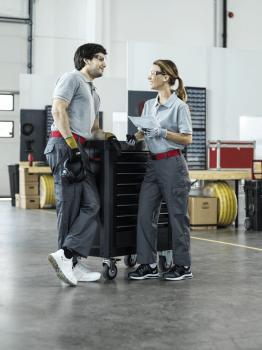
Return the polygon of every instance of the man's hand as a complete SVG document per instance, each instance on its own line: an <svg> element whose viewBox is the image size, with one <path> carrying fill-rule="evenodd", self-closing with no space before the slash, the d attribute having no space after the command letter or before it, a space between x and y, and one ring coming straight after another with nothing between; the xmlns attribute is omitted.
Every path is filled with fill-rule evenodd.
<svg viewBox="0 0 262 350"><path fill-rule="evenodd" d="M104 134L105 140L116 139L118 138L112 133L110 132L104 132Z"/></svg>
<svg viewBox="0 0 262 350"><path fill-rule="evenodd" d="M126 143L131 146L134 146L135 145L137 141L135 135L133 135L127 134L126 137Z"/></svg>
<svg viewBox="0 0 262 350"><path fill-rule="evenodd" d="M69 148L69 158L71 162L76 162L81 161L81 154L76 141L72 135L69 136L65 138L65 142L66 142Z"/></svg>
<svg viewBox="0 0 262 350"><path fill-rule="evenodd" d="M149 138L153 138L157 137L166 138L167 134L167 129L161 128L160 127L158 128L145 129L145 132L144 130L145 135Z"/></svg>

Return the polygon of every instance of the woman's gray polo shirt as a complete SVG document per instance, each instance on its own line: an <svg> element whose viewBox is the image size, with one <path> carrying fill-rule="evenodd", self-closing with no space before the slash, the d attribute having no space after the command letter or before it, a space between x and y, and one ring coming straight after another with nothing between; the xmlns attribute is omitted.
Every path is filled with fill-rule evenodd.
<svg viewBox="0 0 262 350"><path fill-rule="evenodd" d="M159 104L158 97L147 101L146 100L142 114L144 116L155 117L161 127L177 133L192 134L192 125L190 113L189 109L187 104L177 97L175 91L164 104ZM145 136L145 141L147 145L150 152L155 154L170 151L168 150L178 149L182 150L185 146L163 138L159 137L149 138Z"/></svg>
<svg viewBox="0 0 262 350"><path fill-rule="evenodd" d="M63 74L57 81L53 95L53 99L61 99L67 101L69 104L68 110L70 127L71 131L85 138L91 138L91 130L95 118L99 116L100 98L96 92L92 82L87 79L80 71L75 70L75 71ZM51 131L58 130L54 122L51 127Z"/></svg>

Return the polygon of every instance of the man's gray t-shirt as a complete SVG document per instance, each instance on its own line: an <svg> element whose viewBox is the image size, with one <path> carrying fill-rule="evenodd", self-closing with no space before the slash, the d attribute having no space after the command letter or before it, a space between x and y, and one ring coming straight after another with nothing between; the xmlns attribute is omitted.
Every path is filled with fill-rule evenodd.
<svg viewBox="0 0 262 350"><path fill-rule="evenodd" d="M142 116L146 117L147 116L156 118L161 128L167 129L174 132L179 133L188 134L192 134L192 125L190 113L189 109L186 103L176 96L175 91L164 104L159 104L158 97L157 98L146 101L143 109ZM145 141L147 145L150 152L155 154L170 151L168 150L178 149L182 150L184 147L184 145L176 143L170 140L164 138L158 137L150 138L145 136Z"/></svg>
<svg viewBox="0 0 262 350"><path fill-rule="evenodd" d="M75 70L75 71L63 74L58 80L53 95L53 99L61 99L67 101L69 105L68 109L70 128L72 132L87 139L91 137L91 130L95 118L99 116L100 99L91 81L90 81L79 71ZM54 122L51 127L51 131L58 130Z"/></svg>

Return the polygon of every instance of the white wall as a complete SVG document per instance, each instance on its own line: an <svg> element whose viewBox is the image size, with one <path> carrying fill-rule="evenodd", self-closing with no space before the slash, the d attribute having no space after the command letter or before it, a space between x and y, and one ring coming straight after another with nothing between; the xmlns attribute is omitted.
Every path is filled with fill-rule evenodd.
<svg viewBox="0 0 262 350"><path fill-rule="evenodd" d="M72 1L68 0L38 0L35 2L34 15L34 59L33 72L37 74L60 74L65 71L69 70L73 68L73 54L78 46L86 42L94 40L93 20L92 19L94 13L92 4L94 0L76 0Z"/></svg>
<svg viewBox="0 0 262 350"><path fill-rule="evenodd" d="M27 17L28 5L28 1L26 0L10 0L8 1L4 0L0 0L0 16L11 17Z"/></svg>
<svg viewBox="0 0 262 350"><path fill-rule="evenodd" d="M52 94L54 89L55 83L58 77L58 76L54 75L38 74L20 74L20 87L19 85L20 92L20 109L44 109L45 105L50 105L52 100Z"/></svg>
<svg viewBox="0 0 262 350"><path fill-rule="evenodd" d="M116 78L109 78L103 77L105 78L95 79L94 83L101 98L101 108L100 108L103 113L104 127L103 125L104 130L113 131L113 112L121 112L127 110L127 102L126 83L126 79Z"/></svg>
<svg viewBox="0 0 262 350"><path fill-rule="evenodd" d="M13 92L19 90L19 74L27 72L27 26L23 24L0 23L0 91ZM0 111L0 120L14 121L14 138L8 139L0 138L0 196L4 196L9 195L9 184L7 166L10 164L17 163L19 159L19 143L20 139L19 130L19 95L15 93L14 106L14 111ZM0 0L0 16L7 16L20 17L24 18L28 16L27 12L28 8L27 4L27 0L14 0L10 1Z"/></svg>
<svg viewBox="0 0 262 350"><path fill-rule="evenodd" d="M261 103L261 91L262 71L261 67L262 57L262 50L217 49L210 49L209 66L209 79L207 87L209 88L208 111L209 138L214 139L238 140L240 137L239 128L240 130L240 116L247 115L252 116L261 115L262 110ZM257 125L254 124L252 128L256 129Z"/></svg>
<svg viewBox="0 0 262 350"><path fill-rule="evenodd" d="M125 77L127 67L125 62L126 54L125 46L127 41L146 41L167 43L169 42L176 46L181 47L185 46L189 47L196 46L210 47L222 44L222 16L223 0L165 0L161 2L158 0L107 0L111 6L108 20L110 24L110 38L111 72L112 76ZM228 48L237 49L262 49L262 23L261 19L262 7L262 0L228 0L228 11L235 13L233 18L227 17L227 42Z"/></svg>
<svg viewBox="0 0 262 350"><path fill-rule="evenodd" d="M111 44L110 50L111 60L111 75L122 77L126 76L126 41L147 41L167 43L172 43L173 46L185 47L196 46L212 46L214 42L214 3L210 0L166 0L161 2L158 0L113 0L111 3Z"/></svg>
<svg viewBox="0 0 262 350"><path fill-rule="evenodd" d="M256 140L255 157L257 159L262 159L262 132L261 134L262 126L262 115L257 115L255 116L240 116L240 128L239 133L240 135L240 139L245 140ZM254 125L256 126L254 129Z"/></svg>
<svg viewBox="0 0 262 350"><path fill-rule="evenodd" d="M156 59L161 58L171 59L176 62L180 75L188 86L195 86L206 87L207 83L207 48L203 47L186 47L174 46L171 44L166 44L158 42L128 42L127 59L128 64L127 73L128 80L127 81L128 90L149 90L148 74L151 69L152 64Z"/></svg>
<svg viewBox="0 0 262 350"><path fill-rule="evenodd" d="M27 72L27 25L21 24L2 23L1 21L0 26L0 78L0 91L14 90L18 90L19 80L19 72ZM10 1L0 0L0 16L10 17L10 16L23 18L28 17L27 8L27 0L14 0Z"/></svg>
<svg viewBox="0 0 262 350"><path fill-rule="evenodd" d="M234 13L234 17L228 19L228 48L251 49L262 49L262 42L261 38L262 34L262 23L261 19L262 7L262 0L228 0L228 11L232 11Z"/></svg>

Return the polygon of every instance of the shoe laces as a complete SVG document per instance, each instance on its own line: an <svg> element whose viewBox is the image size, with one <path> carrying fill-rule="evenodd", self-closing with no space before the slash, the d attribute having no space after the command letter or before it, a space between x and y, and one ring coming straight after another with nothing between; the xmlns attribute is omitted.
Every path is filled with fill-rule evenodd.
<svg viewBox="0 0 262 350"><path fill-rule="evenodd" d="M64 262L71 262L72 259L69 259L62 255L61 256L61 260Z"/></svg>
<svg viewBox="0 0 262 350"><path fill-rule="evenodd" d="M170 272L177 272L181 270L182 267L183 269L183 267L178 265L174 265L174 267L173 265L169 271Z"/></svg>
<svg viewBox="0 0 262 350"><path fill-rule="evenodd" d="M142 272L142 273L147 270L149 270L147 269L151 267L147 264L142 264L138 266L137 271L138 272Z"/></svg>
<svg viewBox="0 0 262 350"><path fill-rule="evenodd" d="M74 268L79 268L77 269L81 270L81 272L87 273L91 271L80 261L78 261L78 262L75 266Z"/></svg>
<svg viewBox="0 0 262 350"><path fill-rule="evenodd" d="M173 272L181 272L181 270L185 272L190 270L190 267L188 267L177 265L175 265L168 271Z"/></svg>

